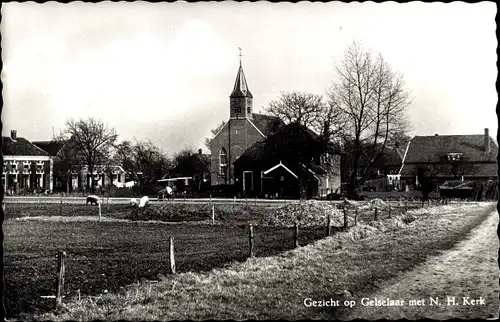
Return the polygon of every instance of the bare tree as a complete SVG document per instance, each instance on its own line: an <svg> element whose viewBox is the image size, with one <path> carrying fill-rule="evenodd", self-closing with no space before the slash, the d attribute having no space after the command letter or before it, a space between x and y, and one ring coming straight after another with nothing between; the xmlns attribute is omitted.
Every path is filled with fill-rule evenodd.
<svg viewBox="0 0 500 322"><path fill-rule="evenodd" d="M325 103L322 95L297 91L291 92L282 92L279 98L270 102L264 110L268 113L277 116L286 124L296 123L309 129L318 134L321 139L326 142L330 141L336 138L340 132L342 123L340 119L340 112L336 105L329 104Z"/></svg>
<svg viewBox="0 0 500 322"><path fill-rule="evenodd" d="M114 128L110 128L100 120L89 117L87 120L81 119L77 121L71 119L66 122L66 133L71 139L75 147L85 163L91 176L91 187L93 193L95 190L95 181L93 173L96 166L104 162L109 155L109 149L112 147L118 136Z"/></svg>
<svg viewBox="0 0 500 322"><path fill-rule="evenodd" d="M192 177L195 185L197 186L198 191L201 191L202 189L203 180L207 174L210 174L210 163L208 158L201 154L195 152L194 149L185 148L178 153L174 155L173 162L173 167L172 171L177 177L177 175L181 176Z"/></svg>
<svg viewBox="0 0 500 322"><path fill-rule="evenodd" d="M60 145L60 149L54 158L54 169L57 169L57 173L60 177L63 183L66 187L66 193L69 193L70 191L71 180L73 171L80 170L82 164L82 160L81 156L72 139L65 136L63 132L62 134L56 135L54 133L53 140L54 143Z"/></svg>
<svg viewBox="0 0 500 322"><path fill-rule="evenodd" d="M387 142L391 135L396 132L405 132L409 130L409 125L405 116L405 111L411 102L410 93L404 89L403 76L395 72L380 54L374 57L370 51L363 50L359 43L354 42L345 52L343 60L335 66L339 79L328 92L330 103L334 110L340 113L344 138L350 147L349 151L345 151L352 156L351 172L347 191L349 198L357 198L359 188L369 176L371 169L383 152ZM367 161L362 167L360 161L363 155Z"/></svg>

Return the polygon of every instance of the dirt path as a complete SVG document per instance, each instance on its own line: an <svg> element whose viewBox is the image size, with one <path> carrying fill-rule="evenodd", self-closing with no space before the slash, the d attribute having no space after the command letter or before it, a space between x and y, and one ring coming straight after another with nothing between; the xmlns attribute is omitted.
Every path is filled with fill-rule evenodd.
<svg viewBox="0 0 500 322"><path fill-rule="evenodd" d="M377 318L398 319L404 318L411 319L427 318L436 319L458 318L463 319L479 318L486 319L498 318L499 307L500 303L499 296L499 269L497 261L499 243L496 231L499 217L498 212L492 212L482 224L471 231L468 237L451 250L439 256L433 257L413 270L385 283L378 292L368 297L369 299L392 300L405 299L404 306L363 306L359 301L348 317L352 318L371 319ZM484 299L484 304L472 305L465 303L463 297L470 297L470 299ZM409 306L409 300L418 300L423 299L425 305ZM430 305L430 297L439 299L439 305ZM450 305L447 304L447 297L455 297L455 306L450 300Z"/></svg>

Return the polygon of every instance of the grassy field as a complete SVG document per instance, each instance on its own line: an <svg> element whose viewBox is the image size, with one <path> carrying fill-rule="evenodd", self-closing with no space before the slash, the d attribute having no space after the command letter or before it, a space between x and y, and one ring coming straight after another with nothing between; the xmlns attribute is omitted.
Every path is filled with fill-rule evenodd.
<svg viewBox="0 0 500 322"><path fill-rule="evenodd" d="M210 319L338 319L346 316L349 312L341 308L313 308L304 306L304 298L323 299L357 299L376 292L380 284L417 266L431 256L438 255L451 249L494 210L494 204L476 204L463 206L443 206L415 211L416 219L400 229L353 241L356 230L364 229L362 225L309 245L277 256L251 259L241 263L235 263L225 269L215 269L208 273L188 273L165 277L155 284L130 285L121 291L105 295L98 300L90 299L74 300L67 304L62 312L34 316L40 320L92 320L97 319L116 320L120 319L135 320Z"/></svg>
<svg viewBox="0 0 500 322"><path fill-rule="evenodd" d="M40 297L55 294L56 256L58 250L64 250L67 254L66 267L65 296L74 297L79 288L81 295L97 295L105 291L116 292L122 287L142 279L158 279L159 274L169 275L168 237L172 235L175 239L177 272L200 272L223 266L230 262L246 260L248 253L248 229L245 222L259 220L259 211L248 212L218 208L218 224L214 226L203 224L124 221L112 220L127 218L133 214L130 207L111 204L109 213L103 206L103 214L107 220L99 223L95 207L80 205L63 205L61 213L58 205L17 205L8 205L6 219L3 225L4 235L6 299L5 303L9 318L24 313L40 313L52 308L53 300ZM255 227L255 256L268 256L293 248L293 231L287 228ZM301 229L299 241L302 245L324 237L325 227ZM203 219L202 215L195 217L182 205L175 205L177 219ZM57 215L64 216L56 220L19 220L27 215L31 217ZM72 219L82 219L85 221L69 221Z"/></svg>

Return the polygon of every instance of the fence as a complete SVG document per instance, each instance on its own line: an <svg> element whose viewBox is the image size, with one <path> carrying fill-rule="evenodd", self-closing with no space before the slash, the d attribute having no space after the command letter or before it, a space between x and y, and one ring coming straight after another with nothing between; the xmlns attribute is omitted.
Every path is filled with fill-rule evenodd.
<svg viewBox="0 0 500 322"><path fill-rule="evenodd" d="M216 204L205 204L204 210L205 222L176 225L168 225L168 229L163 229L156 224L135 223L117 224L111 222L95 223L82 222L76 223L69 229L63 225L43 224L37 222L31 226L29 221L23 221L25 226L17 229L19 236L10 236L8 241L17 240L17 254L15 245L9 245L10 251L5 261L8 266L5 270L17 272L7 277L7 282L20 288L18 296L43 296L54 301L49 303L51 307L60 306L64 299L64 295L82 296L82 294L93 295L96 290L131 284L141 276L154 280L159 274L206 270L223 265L234 260L242 261L249 257L273 255L285 250L292 249L349 228L361 221L381 220L399 212L403 212L410 208L419 207L420 203L402 202L399 204L391 203L389 208L362 209L341 204L341 216L337 217L331 215L324 218L324 223L314 227L305 226L300 222L294 222L288 227L265 227L250 221L237 218L230 224L223 222ZM26 256L26 250L33 249L33 254L37 253L37 247L42 247L44 253L50 252L58 254L57 260L30 256ZM35 302L33 298L18 298L7 295L11 308L23 307L23 301L28 306ZM40 278L33 279L33 271L50 276L49 280L44 281L42 288ZM43 289L43 294L38 294L30 289L22 289L26 283L25 279L30 280L30 287ZM36 229L37 233L27 239L24 235L28 229ZM55 208L70 209L73 215L74 209L63 203L58 203ZM98 207L76 207L92 210L97 217ZM106 213L106 207L103 203L101 212ZM7 205L7 213L10 208L18 205ZM268 212L268 208L263 208L262 212ZM331 225L335 218L337 224ZM8 231L10 226L3 226ZM15 261L15 256L21 258ZM111 204L109 210L113 211Z"/></svg>

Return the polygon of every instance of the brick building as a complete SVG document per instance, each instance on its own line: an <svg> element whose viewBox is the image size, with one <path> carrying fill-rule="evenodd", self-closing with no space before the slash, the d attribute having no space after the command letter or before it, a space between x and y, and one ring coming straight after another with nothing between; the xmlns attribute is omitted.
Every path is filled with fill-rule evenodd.
<svg viewBox="0 0 500 322"><path fill-rule="evenodd" d="M273 133L282 124L278 117L253 113L253 97L248 87L246 79L240 61L240 64L233 89L230 95L230 118L221 130L215 136L212 141L211 154L211 185L230 184L235 184L233 162L239 158L249 147Z"/></svg>
<svg viewBox="0 0 500 322"><path fill-rule="evenodd" d="M53 188L53 160L46 151L41 149L26 139L21 137L17 137L17 131L12 129L10 137L2 137L3 170L2 173L2 184L6 192L10 194L18 193L24 190L33 190L37 188L52 192Z"/></svg>

